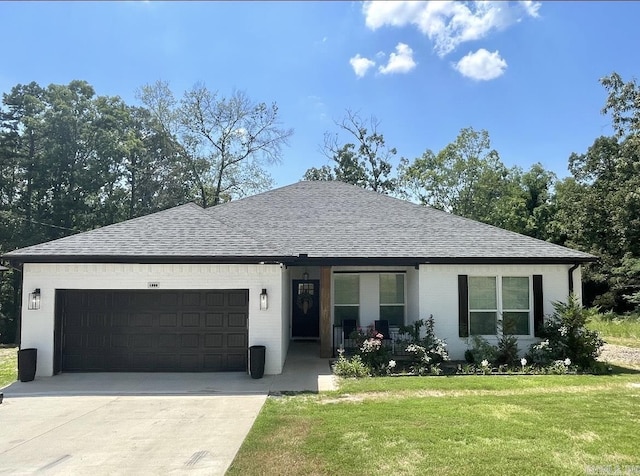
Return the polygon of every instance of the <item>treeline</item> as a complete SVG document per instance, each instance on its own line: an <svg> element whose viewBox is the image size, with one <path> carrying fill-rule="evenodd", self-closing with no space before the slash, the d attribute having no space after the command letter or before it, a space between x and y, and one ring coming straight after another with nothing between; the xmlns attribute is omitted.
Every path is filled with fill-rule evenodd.
<svg viewBox="0 0 640 476"><path fill-rule="evenodd" d="M98 96L90 84L74 80L67 85L18 85L3 96L0 112L0 253L143 215L192 201L205 207L273 188L273 181L264 167L281 160L281 153L293 131L280 124L277 105L253 101L243 92L235 91L227 98L198 84L177 98L164 81L144 86L137 91L138 106L130 106L117 96ZM307 170L305 180L340 180L383 193L391 194L524 234L599 255L600 261L585 268L585 301L622 312L640 306L640 89L635 81L624 82L616 73L600 80L609 94L602 112L611 116L614 136L596 138L588 151L568 157L569 177L560 180L538 163L525 170L504 165L497 150L492 149L488 131L464 128L451 144L437 152L428 149L417 159L402 158L394 170L397 149L387 146L378 121L350 111L336 124L337 132L326 132L322 148L329 164ZM16 336L21 275L12 269L0 278L0 342L13 342Z"/></svg>
<svg viewBox="0 0 640 476"><path fill-rule="evenodd" d="M98 96L86 81L73 81L67 85L18 85L3 96L0 112L0 254L18 248L140 216L192 201L205 207L272 188L272 181L264 166L280 160L281 150L293 132L280 126L277 105L252 101L245 93L236 91L226 98L198 83L178 99L164 82L143 86L136 94L142 106L129 106L120 97ZM12 270L0 277L0 342L14 342L16 331L21 277L18 271Z"/></svg>
<svg viewBox="0 0 640 476"><path fill-rule="evenodd" d="M560 180L538 162L525 171L518 167L506 167L497 151L491 148L489 132L463 128L455 140L438 152L427 149L421 156L412 160L401 158L395 171L391 162L397 151L386 144L376 117L364 118L350 110L336 126L345 141L338 140L339 134L327 134L322 149L329 161L327 165L308 169L303 178L310 180L341 180L374 190L410 199L449 212L537 238L591 253L599 257L599 262L584 267L585 303L620 312L640 310L640 89L635 80L624 82L618 74L614 73L600 80L609 95L601 112L610 116L614 133L612 137L597 137L585 153L573 153L568 159L569 176Z"/></svg>

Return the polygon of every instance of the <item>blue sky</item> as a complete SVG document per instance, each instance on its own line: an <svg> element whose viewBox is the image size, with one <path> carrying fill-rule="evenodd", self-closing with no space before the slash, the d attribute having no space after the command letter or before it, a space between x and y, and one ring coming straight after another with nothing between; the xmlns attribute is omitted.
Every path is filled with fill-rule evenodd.
<svg viewBox="0 0 640 476"><path fill-rule="evenodd" d="M327 163L319 148L325 131L337 132L333 121L341 119L346 108L377 117L387 143L411 160L429 148L436 152L453 140L462 127L486 128L505 165L527 168L537 161L560 176L567 176L567 160L571 152L584 152L597 136L611 134L610 119L599 114L607 95L597 79L616 71L626 80L640 76L637 47L640 43L640 2L336 2L0 2L0 20L5 41L0 66L0 92L8 92L17 83L65 84L74 79L84 79L94 86L98 95L117 95L135 105L135 88L164 79L178 95L199 81L226 96L238 88L255 100L278 103L283 125L295 129L289 145L284 151L282 163L268 168L278 186L298 181L307 168Z"/></svg>

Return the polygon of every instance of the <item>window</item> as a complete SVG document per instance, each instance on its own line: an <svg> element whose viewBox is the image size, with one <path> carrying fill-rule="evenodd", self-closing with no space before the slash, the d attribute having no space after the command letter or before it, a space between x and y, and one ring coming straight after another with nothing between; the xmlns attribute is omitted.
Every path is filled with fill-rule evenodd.
<svg viewBox="0 0 640 476"><path fill-rule="evenodd" d="M530 303L529 290L529 277L502 277L502 317L503 333L518 335L529 335L530 332L529 327Z"/></svg>
<svg viewBox="0 0 640 476"><path fill-rule="evenodd" d="M497 314L496 277L469 277L469 322L471 335L485 335L496 334L497 330Z"/></svg>
<svg viewBox="0 0 640 476"><path fill-rule="evenodd" d="M358 323L359 313L360 281L358 275L344 274L336 274L334 277L334 323L341 326L344 319L355 319Z"/></svg>
<svg viewBox="0 0 640 476"><path fill-rule="evenodd" d="M379 274L379 296L380 308L379 319L388 321L389 325L394 326L404 326L405 304L405 285L404 274Z"/></svg>
<svg viewBox="0 0 640 476"><path fill-rule="evenodd" d="M498 331L498 320L502 319L502 333L518 335L530 335L530 300L529 277L469 277L468 281L469 317L469 331L471 335L496 335Z"/></svg>

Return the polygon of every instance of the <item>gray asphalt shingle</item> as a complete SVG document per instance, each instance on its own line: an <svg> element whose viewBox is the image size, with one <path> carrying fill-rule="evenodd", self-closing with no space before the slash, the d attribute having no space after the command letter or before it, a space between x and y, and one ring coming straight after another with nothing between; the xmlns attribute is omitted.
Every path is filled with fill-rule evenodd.
<svg viewBox="0 0 640 476"><path fill-rule="evenodd" d="M513 259L582 261L594 259L591 255L422 206L339 182L299 182L294 184L204 210L196 205L188 204L158 213L8 253L6 258L18 258L28 256L184 256L213 258L218 257L282 257L306 254L311 258L359 258L486 259Z"/></svg>

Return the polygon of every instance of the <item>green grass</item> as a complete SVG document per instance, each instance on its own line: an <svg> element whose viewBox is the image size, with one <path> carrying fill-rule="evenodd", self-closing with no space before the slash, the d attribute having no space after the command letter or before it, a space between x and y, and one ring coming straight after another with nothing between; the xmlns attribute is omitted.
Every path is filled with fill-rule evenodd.
<svg viewBox="0 0 640 476"><path fill-rule="evenodd" d="M588 326L590 329L598 331L603 339L608 343L617 345L621 345L631 347L640 348L640 316L620 316L612 319L608 319L604 316L591 320Z"/></svg>
<svg viewBox="0 0 640 476"><path fill-rule="evenodd" d="M640 468L640 373L628 373L608 376L514 376L394 377L344 381L339 391L326 394L269 398L229 471L231 475L245 474L386 475L441 474L445 475L526 474L583 474L590 468L613 466L621 468Z"/></svg>
<svg viewBox="0 0 640 476"><path fill-rule="evenodd" d="M9 348L0 347L0 389L13 382L17 379L17 347Z"/></svg>

